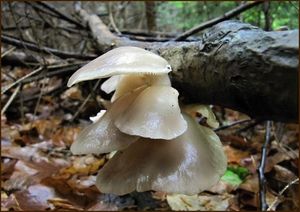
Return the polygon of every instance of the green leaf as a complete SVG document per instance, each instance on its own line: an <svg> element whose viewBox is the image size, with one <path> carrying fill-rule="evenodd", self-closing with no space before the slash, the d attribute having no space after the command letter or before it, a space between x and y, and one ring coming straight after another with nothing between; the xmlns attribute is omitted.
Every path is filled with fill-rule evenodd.
<svg viewBox="0 0 300 212"><path fill-rule="evenodd" d="M233 172L238 175L241 180L244 180L249 174L249 172L247 168L239 166L229 166L228 169L229 170Z"/></svg>
<svg viewBox="0 0 300 212"><path fill-rule="evenodd" d="M232 171L231 171L227 169L225 173L221 178L222 181L223 179L223 181L228 183L234 186L237 186L241 184L242 182L242 181L238 175Z"/></svg>

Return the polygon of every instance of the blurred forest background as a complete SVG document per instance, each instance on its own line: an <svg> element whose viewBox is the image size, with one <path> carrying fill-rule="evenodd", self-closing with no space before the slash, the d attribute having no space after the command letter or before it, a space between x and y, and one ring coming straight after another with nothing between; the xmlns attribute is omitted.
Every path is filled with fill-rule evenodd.
<svg viewBox="0 0 300 212"><path fill-rule="evenodd" d="M299 208L299 198L298 160L299 156L298 131L298 124L290 123L272 122L267 129L264 121L252 119L242 113L218 106L212 106L221 127L216 130L224 146L228 159L228 169L218 184L211 189L195 196L173 195L152 191L140 193L135 192L122 196L100 193L94 185L97 172L111 156L99 155L75 156L70 153L69 148L79 131L90 123L89 118L105 107L108 95L98 89L103 81L93 81L67 88L66 83L71 74L83 65L102 53L97 47L90 31L76 11L78 4L90 14L97 14L114 34L134 40L166 42L175 38L182 33L200 24L220 16L233 9L248 3L243 1L212 2L208 1L190 2L180 1L150 2L134 2L128 1L112 2L25 2L1 1L1 117L1 210L39 210L54 209L95 210L145 210L149 209L162 210L256 210L260 208L260 191L257 170L261 160L261 151L267 132L270 136L265 172L266 178L266 201L269 210L294 210ZM299 29L299 1L281 1L271 2L267 1L248 9L232 18L257 26L267 31L278 31ZM187 37L187 42L201 39L202 31Z"/></svg>

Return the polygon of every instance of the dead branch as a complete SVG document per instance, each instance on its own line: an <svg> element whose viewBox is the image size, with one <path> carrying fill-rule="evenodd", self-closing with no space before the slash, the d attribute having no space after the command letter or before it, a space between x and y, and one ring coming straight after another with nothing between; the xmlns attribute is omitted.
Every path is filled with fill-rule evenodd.
<svg viewBox="0 0 300 212"><path fill-rule="evenodd" d="M20 40L16 38L5 35L2 34L1 37L2 42L15 46L19 48L23 48L25 47L32 51L49 54L50 53L63 59L72 58L80 59L85 60L90 60L95 58L97 56L93 55L85 55L62 51L48 47L41 47L41 48L36 44L28 41Z"/></svg>

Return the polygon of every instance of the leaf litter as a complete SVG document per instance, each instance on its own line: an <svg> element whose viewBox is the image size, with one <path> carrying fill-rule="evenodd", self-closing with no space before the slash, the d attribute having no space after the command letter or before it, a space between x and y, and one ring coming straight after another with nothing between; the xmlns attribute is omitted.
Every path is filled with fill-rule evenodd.
<svg viewBox="0 0 300 212"><path fill-rule="evenodd" d="M201 210L257 210L259 206L258 191L259 193L257 169L260 162L261 148L264 141L265 129L263 123L259 123L249 128L246 122L217 132L221 139L228 159L228 168L224 175L218 183L208 190L197 195L190 196L179 194L169 194L151 191L139 193L135 192L121 196L101 193L95 186L95 181L98 170L102 168L115 152L109 154L77 156L72 155L69 149L72 143L82 128L91 122L87 117L94 116L100 111L99 105L107 105L99 93L95 93L95 98L90 98L74 121L70 122L87 95L87 91L76 86L68 89L63 89L59 95L50 95L66 82L53 78L30 83L23 87L22 95L25 99L39 92L36 88L44 82L43 93L51 93L43 96L34 113L35 104L30 101L23 102L23 108L20 108L20 102L15 100L5 113L1 115L1 210L23 210L27 211L38 210L135 210L182 210L186 211ZM290 186L280 195L281 191L292 181L298 178L298 169L299 147L298 139L299 133L297 124L291 124L275 123L272 128L272 141L268 151L265 173L267 178L267 186L266 197L268 205L272 205L274 210L286 209L291 210L299 208L298 197L298 182ZM235 111L214 106L212 107L220 126L229 125L237 121L250 118L245 115ZM17 79L31 72L26 69L15 68L11 71L4 71ZM2 88L13 83L12 79L2 72ZM202 117L197 106L194 111L189 107L191 115ZM2 105L8 100L9 93L1 97ZM204 119L199 123L208 126Z"/></svg>

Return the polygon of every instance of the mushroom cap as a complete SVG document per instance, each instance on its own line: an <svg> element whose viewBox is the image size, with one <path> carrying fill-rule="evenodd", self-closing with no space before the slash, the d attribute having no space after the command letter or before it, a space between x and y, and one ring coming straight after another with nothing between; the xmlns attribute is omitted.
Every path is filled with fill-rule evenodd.
<svg viewBox="0 0 300 212"><path fill-rule="evenodd" d="M200 113L203 117L207 118L207 123L210 127L215 128L219 127L219 123L217 120L215 115L209 105L193 104L189 104L191 105L186 105L183 107L183 111L184 111L192 116L195 116L196 113Z"/></svg>
<svg viewBox="0 0 300 212"><path fill-rule="evenodd" d="M125 133L131 135L135 135L155 139L164 139L169 140L179 136L185 132L187 128L187 124L182 115L178 103L178 94L177 90L171 87L165 86L151 86L143 90L139 95L125 111L116 118L114 123L119 130Z"/></svg>
<svg viewBox="0 0 300 212"><path fill-rule="evenodd" d="M116 128L113 122L116 116L123 113L124 111L132 102L139 94L144 88L140 88L128 94L123 96L113 103L110 109L105 112L98 120L87 127L81 131L71 146L71 152L74 154L88 154L92 153L97 154L105 153L126 148L129 145L137 140L140 137L125 134Z"/></svg>
<svg viewBox="0 0 300 212"><path fill-rule="evenodd" d="M183 115L188 124L188 129L184 134L169 142L162 140L154 140L145 138L141 138L126 149L116 153L113 158L109 160L99 172L96 182L96 185L101 192L122 195L129 193L135 190L139 192L150 190L162 191L169 193L181 193L191 195L199 193L217 183L226 170L227 160L221 143L217 135L210 129L200 125L190 117Z"/></svg>
<svg viewBox="0 0 300 212"><path fill-rule="evenodd" d="M149 51L136 47L127 46L123 47L116 48L104 54L93 60L75 72L70 78L67 85L70 87L74 84L82 81L108 77L113 75L126 74L148 73L149 74L165 74L171 71L171 67L165 59Z"/></svg>

